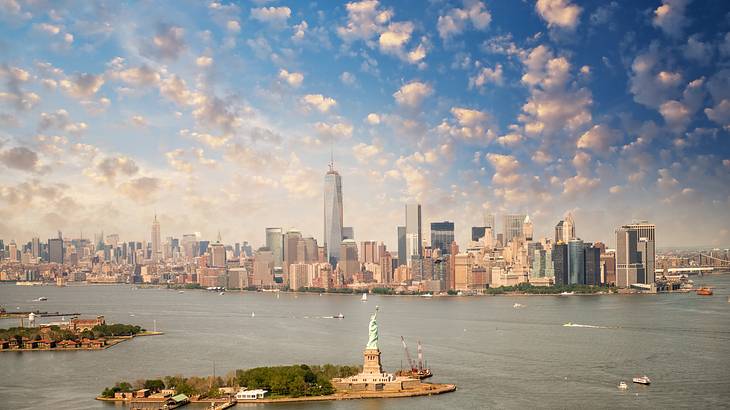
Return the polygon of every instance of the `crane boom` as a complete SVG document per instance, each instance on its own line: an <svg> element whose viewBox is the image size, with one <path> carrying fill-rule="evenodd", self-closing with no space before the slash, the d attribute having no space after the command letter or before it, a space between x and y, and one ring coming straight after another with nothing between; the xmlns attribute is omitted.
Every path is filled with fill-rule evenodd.
<svg viewBox="0 0 730 410"><path fill-rule="evenodd" d="M404 339L402 335L401 337L402 343L406 357L408 364L413 372L417 370L416 364L412 359L409 352L408 348Z"/></svg>

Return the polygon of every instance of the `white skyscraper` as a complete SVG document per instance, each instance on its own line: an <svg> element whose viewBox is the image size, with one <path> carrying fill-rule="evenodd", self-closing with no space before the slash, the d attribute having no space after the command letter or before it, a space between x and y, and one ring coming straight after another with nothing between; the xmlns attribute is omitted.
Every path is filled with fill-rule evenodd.
<svg viewBox="0 0 730 410"><path fill-rule="evenodd" d="M162 249L161 242L160 225L155 214L152 226L151 234L151 238L152 252L151 259L155 262L159 262L162 258Z"/></svg>
<svg viewBox="0 0 730 410"><path fill-rule="evenodd" d="M405 229L406 237L406 264L410 267L414 256L418 257L422 256L422 230L421 209L421 205L416 203L408 203L406 206L406 225Z"/></svg>
<svg viewBox="0 0 730 410"><path fill-rule="evenodd" d="M334 267L339 257L340 247L343 237L343 212L342 183L340 174L334 168L334 163L330 161L329 169L324 178L324 243L327 259Z"/></svg>

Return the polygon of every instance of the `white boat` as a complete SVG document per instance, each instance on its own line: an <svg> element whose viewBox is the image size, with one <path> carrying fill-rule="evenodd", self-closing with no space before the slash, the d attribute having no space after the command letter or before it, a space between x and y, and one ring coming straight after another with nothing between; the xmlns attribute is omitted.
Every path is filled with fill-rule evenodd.
<svg viewBox="0 0 730 410"><path fill-rule="evenodd" d="M335 316L332 317L338 319L343 319L344 317L345 316L341 313L339 313Z"/></svg>
<svg viewBox="0 0 730 410"><path fill-rule="evenodd" d="M251 314L252 319L253 318L255 317L255 313L253 311Z"/></svg>
<svg viewBox="0 0 730 410"><path fill-rule="evenodd" d="M427 294L422 294L421 297L427 298L431 298L434 296L430 293L425 293Z"/></svg>
<svg viewBox="0 0 730 410"><path fill-rule="evenodd" d="M184 290L181 290L177 292L180 294L184 293Z"/></svg>
<svg viewBox="0 0 730 410"><path fill-rule="evenodd" d="M562 292L561 291L560 296L567 296L574 295L574 292L570 291L572 292Z"/></svg>
<svg viewBox="0 0 730 410"><path fill-rule="evenodd" d="M517 309L520 308L524 307L525 306L519 303L514 303L513 308Z"/></svg>
<svg viewBox="0 0 730 410"><path fill-rule="evenodd" d="M221 296L225 295L225 292L220 292L219 295L221 295Z"/></svg>
<svg viewBox="0 0 730 410"><path fill-rule="evenodd" d="M645 376L635 377L631 380L635 383L640 384L647 385L651 384L651 381L648 376L644 375Z"/></svg>
<svg viewBox="0 0 730 410"><path fill-rule="evenodd" d="M366 302L368 300L367 295L367 293L363 293L361 299L361 301Z"/></svg>
<svg viewBox="0 0 730 410"><path fill-rule="evenodd" d="M33 301L46 301L48 300L47 297L38 297L38 298Z"/></svg>
<svg viewBox="0 0 730 410"><path fill-rule="evenodd" d="M618 386L618 387L620 390L624 390L628 389L628 386L626 382L625 381L621 381Z"/></svg>

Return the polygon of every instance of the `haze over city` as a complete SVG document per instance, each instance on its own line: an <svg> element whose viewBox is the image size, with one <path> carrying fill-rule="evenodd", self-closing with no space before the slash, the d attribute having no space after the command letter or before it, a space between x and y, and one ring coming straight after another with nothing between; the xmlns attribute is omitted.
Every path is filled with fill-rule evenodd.
<svg viewBox="0 0 730 410"><path fill-rule="evenodd" d="M614 228L634 220L650 220L659 230L657 246L729 245L730 197L730 70L730 18L719 2L674 0L644 3L545 1L531 2L433 1L416 8L409 3L368 1L345 3L332 8L316 3L255 2L247 4L221 2L147 3L49 3L7 1L0 4L0 232L5 240L55 237L58 230L71 237L113 232L128 240L148 239L152 216L157 213L165 237L197 232L212 240L219 231L226 244L245 240L259 247L268 226L294 227L322 241L323 181L331 155L342 178L344 225L354 227L358 240L373 239L396 248L396 226L403 225L405 202L422 203L425 236L431 221L454 220L457 243L469 242L470 227L483 225L485 214L530 214L537 236L551 236L556 223L570 210L584 240L614 242Z"/></svg>

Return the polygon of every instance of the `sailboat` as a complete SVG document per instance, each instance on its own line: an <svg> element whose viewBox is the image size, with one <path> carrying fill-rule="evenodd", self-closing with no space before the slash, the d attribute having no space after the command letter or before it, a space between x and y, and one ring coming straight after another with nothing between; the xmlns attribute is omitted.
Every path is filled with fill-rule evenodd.
<svg viewBox="0 0 730 410"><path fill-rule="evenodd" d="M251 312L251 317L254 318L255 316L255 312Z"/></svg>
<svg viewBox="0 0 730 410"><path fill-rule="evenodd" d="M363 293L361 299L362 302L367 302L368 298L367 297L367 293Z"/></svg>

